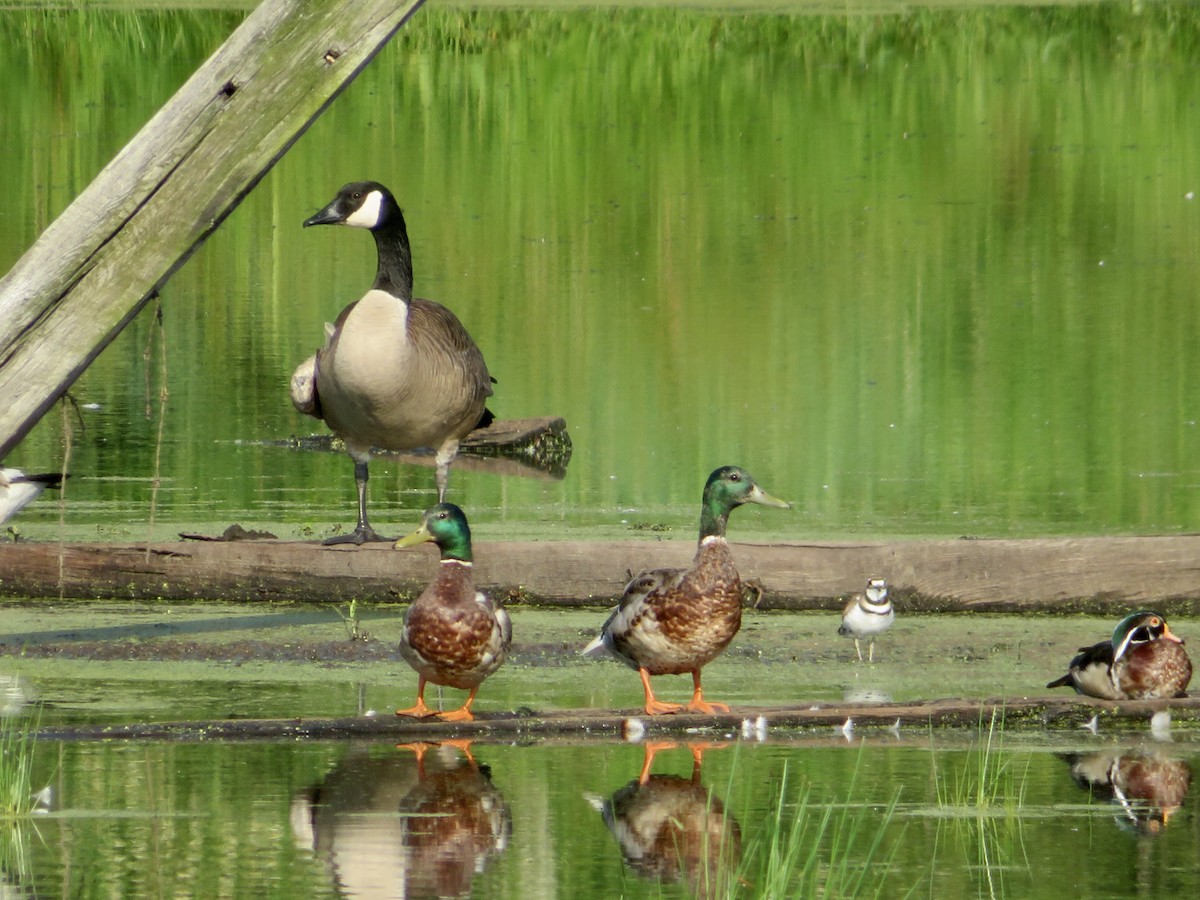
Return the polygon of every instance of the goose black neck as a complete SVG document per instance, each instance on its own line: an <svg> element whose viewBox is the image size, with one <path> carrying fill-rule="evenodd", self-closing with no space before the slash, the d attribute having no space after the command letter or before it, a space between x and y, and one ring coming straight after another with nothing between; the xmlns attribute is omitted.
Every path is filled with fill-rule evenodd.
<svg viewBox="0 0 1200 900"><path fill-rule="evenodd" d="M376 278L372 288L385 291L406 301L411 300L413 293L413 273L411 249L403 216L397 208L385 221L371 230L376 242L378 261Z"/></svg>

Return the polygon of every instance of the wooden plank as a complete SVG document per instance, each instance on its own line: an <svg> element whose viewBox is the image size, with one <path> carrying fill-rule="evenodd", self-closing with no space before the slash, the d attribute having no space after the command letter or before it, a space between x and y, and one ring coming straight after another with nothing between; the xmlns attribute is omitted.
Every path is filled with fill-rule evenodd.
<svg viewBox="0 0 1200 900"><path fill-rule="evenodd" d="M0 282L0 424L1 460L235 207L291 145L419 7L424 0L264 0L233 34L52 224Z"/></svg>
<svg viewBox="0 0 1200 900"><path fill-rule="evenodd" d="M564 478L572 452L572 445L565 421L562 417L538 417L512 420L495 420L487 427L474 430L463 440L453 466L455 471L480 471L495 475L557 480ZM282 441L265 442L270 446L278 446L301 451L345 453L344 445L335 435L323 433ZM372 455L405 464L432 467L436 465L435 451L431 449L407 452L386 451L375 449Z"/></svg>
<svg viewBox="0 0 1200 900"><path fill-rule="evenodd" d="M1103 730L1147 728L1152 713L1168 708L1174 721L1194 722L1200 718L1200 697L1163 701L1106 701L1080 697L1041 697L1031 698L947 699L930 701L863 705L845 703L733 708L729 713L713 715L677 714L647 717L638 710L573 710L542 712L483 713L470 723L449 723L431 719L417 720L386 713L375 716L332 718L259 719L66 725L38 729L39 740L245 740L381 738L405 742L462 739L505 741L539 739L620 740L632 718L644 725L646 740L658 737L738 737L745 723L764 717L769 740L811 739L813 729L826 734L852 720L854 729L849 740L840 730L833 739L842 745L868 735L886 733L896 726L926 728L931 726L975 728L990 721L992 716L1002 717L1006 729L1022 726L1077 728L1096 715Z"/></svg>
<svg viewBox="0 0 1200 900"><path fill-rule="evenodd" d="M974 610L1000 612L1039 610L1106 614L1151 605L1167 615L1200 615L1200 535L1032 540L947 540L844 543L732 543L742 577L762 586L761 609L831 609L871 577L887 577L896 600L908 611ZM410 597L425 586L435 566L436 550L431 544L401 552L384 544L326 548L310 542L252 541L245 542L79 543L0 543L0 597L39 597L279 600L343 603L353 599L380 602ZM631 570L688 564L695 550L692 540L603 542L549 541L476 542L476 577L480 585L511 601L569 606L604 605L618 597Z"/></svg>

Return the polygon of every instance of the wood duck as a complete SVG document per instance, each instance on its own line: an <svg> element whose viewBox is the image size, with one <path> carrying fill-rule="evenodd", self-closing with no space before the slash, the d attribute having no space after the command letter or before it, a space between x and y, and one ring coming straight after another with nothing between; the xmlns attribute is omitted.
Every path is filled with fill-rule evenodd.
<svg viewBox="0 0 1200 900"><path fill-rule="evenodd" d="M1102 752L1087 754L1072 754L1062 757L1070 764L1072 777L1079 786L1096 796L1109 800L1120 810L1118 821L1140 833L1155 834L1168 825L1171 817L1182 808L1190 789L1191 769L1187 761L1153 751L1136 750L1127 752Z"/></svg>
<svg viewBox="0 0 1200 900"><path fill-rule="evenodd" d="M722 653L741 625L742 587L725 535L728 517L733 509L747 503L790 509L790 504L768 495L744 469L728 465L712 472L703 491L698 550L688 569L658 569L641 573L628 583L619 604L602 627L601 634L582 651L588 655L603 648L640 673L645 696L645 711L649 716L682 710L710 714L729 709L725 704L705 702L701 686L701 668ZM692 674L694 691L691 701L685 706L656 700L649 679L652 675Z"/></svg>
<svg viewBox="0 0 1200 900"><path fill-rule="evenodd" d="M426 511L419 529L395 542L397 549L431 541L436 542L442 555L437 576L405 613L399 653L419 675L417 701L413 707L396 711L397 715L418 717L435 716L445 721L473 721L470 709L480 685L504 663L511 641L511 622L505 609L474 587L470 529L463 511L454 504L441 503ZM438 714L426 706L423 697L427 682L470 691L461 709Z"/></svg>
<svg viewBox="0 0 1200 900"><path fill-rule="evenodd" d="M852 597L843 610L841 625L838 630L839 635L853 637L858 660L863 661L859 639L867 638L869 645L868 662L873 662L873 649L875 637L890 628L894 621L895 616L893 606L888 596L888 588L884 579L870 579L867 584L865 592Z"/></svg>
<svg viewBox="0 0 1200 900"><path fill-rule="evenodd" d="M369 229L377 245L377 275L370 291L343 309L334 324L326 326L325 345L296 369L291 382L291 398L298 411L323 420L343 442L354 463L358 500L358 521L354 532L326 539L327 544L389 540L378 535L368 523L366 492L371 448L399 451L430 447L436 451L436 481L439 503L445 499L449 468L463 437L493 420L485 405L493 384L482 354L457 317L443 305L413 296L413 266L405 219L390 190L378 183L369 181L346 184L326 207L305 221L304 226L336 224Z"/></svg>
<svg viewBox="0 0 1200 900"><path fill-rule="evenodd" d="M1153 611L1140 611L1127 616L1118 623L1110 640L1081 648L1070 664L1067 674L1047 684L1048 688L1072 686L1078 693L1109 700L1170 698L1184 696L1192 674L1192 665L1184 646L1184 641L1172 632L1163 616Z"/></svg>

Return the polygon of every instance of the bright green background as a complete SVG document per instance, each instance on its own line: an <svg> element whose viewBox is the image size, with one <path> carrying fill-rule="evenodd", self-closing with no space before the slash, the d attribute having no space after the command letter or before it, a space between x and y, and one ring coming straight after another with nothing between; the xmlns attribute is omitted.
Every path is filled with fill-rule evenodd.
<svg viewBox="0 0 1200 900"><path fill-rule="evenodd" d="M349 460L245 444L322 430L288 404L290 370L321 341L323 323L368 286L374 266L370 238L352 230L301 230L300 222L347 180L376 177L398 192L413 234L418 293L450 304L477 337L499 382L493 408L503 418L555 414L566 417L576 451L562 483L456 472L450 490L484 536L612 536L639 522L664 523L690 537L703 478L718 464L740 463L797 510L741 515L733 530L793 537L1175 533L1200 526L1196 285L1200 282L1200 91L1197 11L1185 3L909 12L902 15L756 15L662 9L467 12L424 8L169 284L162 297L168 403L159 411L162 358L152 315L141 316L76 385L76 400L101 405L73 423L66 534L142 537L152 517L175 528L262 524L286 536L350 525L354 495ZM0 30L9 57L0 125L8 162L0 174L0 268L6 268L235 25L237 12L5 11ZM434 498L429 469L376 463L371 487L380 521L397 532ZM54 412L6 462L35 469L63 458L62 417ZM58 510L44 501L19 523L27 535L57 534Z"/></svg>

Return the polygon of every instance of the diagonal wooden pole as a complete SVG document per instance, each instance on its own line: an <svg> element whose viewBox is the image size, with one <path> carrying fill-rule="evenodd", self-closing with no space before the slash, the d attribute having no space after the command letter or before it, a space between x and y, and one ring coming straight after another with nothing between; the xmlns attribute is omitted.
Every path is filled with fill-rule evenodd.
<svg viewBox="0 0 1200 900"><path fill-rule="evenodd" d="M8 453L298 138L422 4L424 0L265 0L53 223L0 282L0 461Z"/></svg>

